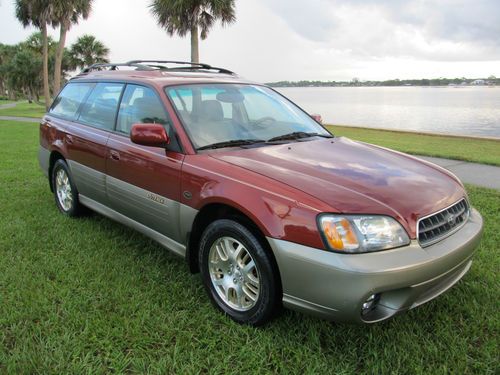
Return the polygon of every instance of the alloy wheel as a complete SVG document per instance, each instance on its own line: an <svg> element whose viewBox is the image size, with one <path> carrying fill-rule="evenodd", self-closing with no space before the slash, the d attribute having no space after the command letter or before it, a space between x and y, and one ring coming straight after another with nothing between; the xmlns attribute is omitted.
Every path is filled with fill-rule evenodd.
<svg viewBox="0 0 500 375"><path fill-rule="evenodd" d="M230 307L239 311L247 311L254 307L259 297L260 291L260 280L258 268L254 260L244 245L239 241L231 237L226 236L218 239L212 244L209 253L209 274L213 286L220 298Z"/></svg>
<svg viewBox="0 0 500 375"><path fill-rule="evenodd" d="M65 170L61 168L57 171L55 179L55 187L58 200L60 205L64 211L68 211L72 208L73 202L73 194L70 182L69 177Z"/></svg>

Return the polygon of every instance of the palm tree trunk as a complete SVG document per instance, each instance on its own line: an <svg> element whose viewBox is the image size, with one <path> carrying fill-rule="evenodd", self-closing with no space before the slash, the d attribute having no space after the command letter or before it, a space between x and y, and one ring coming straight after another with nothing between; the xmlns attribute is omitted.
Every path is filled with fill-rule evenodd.
<svg viewBox="0 0 500 375"><path fill-rule="evenodd" d="M30 87L28 87L28 102L31 104L33 101L33 89L30 85Z"/></svg>
<svg viewBox="0 0 500 375"><path fill-rule="evenodd" d="M66 22L62 21L60 27L60 36L55 58L54 77L54 85L53 90L56 95L59 91L61 83L61 75L62 71L61 69L65 43L67 31L68 28Z"/></svg>
<svg viewBox="0 0 500 375"><path fill-rule="evenodd" d="M43 88L44 98L46 110L48 110L50 105L49 77L48 72L48 50L47 29L47 25L44 21L41 28L42 32L43 46Z"/></svg>
<svg viewBox="0 0 500 375"><path fill-rule="evenodd" d="M190 33L191 37L191 62L195 63L199 63L199 42L198 27L196 24L191 27Z"/></svg>

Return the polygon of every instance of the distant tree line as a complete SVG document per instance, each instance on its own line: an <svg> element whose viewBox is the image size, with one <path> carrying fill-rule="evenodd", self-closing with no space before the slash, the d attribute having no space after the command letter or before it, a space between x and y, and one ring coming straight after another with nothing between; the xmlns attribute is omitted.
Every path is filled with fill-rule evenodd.
<svg viewBox="0 0 500 375"><path fill-rule="evenodd" d="M365 87L378 86L437 86L460 85L468 85L472 84L479 85L500 85L500 78L496 78L495 76L490 76L487 78L467 78L463 77L459 78L445 78L423 79L395 79L380 81L362 81L357 78L354 78L349 81L320 81L316 80L312 81L307 80L295 81L282 81L266 83L270 86L275 87L354 87L361 86Z"/></svg>
<svg viewBox="0 0 500 375"><path fill-rule="evenodd" d="M13 100L23 98L33 101L40 102L40 98L43 92L43 36L41 32L35 32L24 41L15 45L0 44L0 96ZM73 71L98 62L108 62L109 49L92 35L84 35L68 48L63 48L60 71L59 84L65 81L69 72ZM47 35L47 46L48 70L55 70L58 45L51 37ZM56 93L55 88L55 76L51 74L48 78L49 90Z"/></svg>

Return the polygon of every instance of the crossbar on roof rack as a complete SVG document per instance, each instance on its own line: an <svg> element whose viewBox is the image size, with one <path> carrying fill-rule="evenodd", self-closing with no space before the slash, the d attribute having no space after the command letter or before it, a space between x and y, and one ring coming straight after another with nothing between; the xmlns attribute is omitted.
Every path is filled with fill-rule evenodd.
<svg viewBox="0 0 500 375"><path fill-rule="evenodd" d="M197 63L181 61L169 60L132 60L126 63L129 64L143 64L147 66L151 66L168 70L214 70L220 73L234 75L235 73L229 70L224 68L214 67L210 65L202 63ZM187 65L189 66L173 68L164 67L157 65L151 65L151 63L164 64Z"/></svg>
<svg viewBox="0 0 500 375"><path fill-rule="evenodd" d="M202 63L197 63L169 60L133 60L123 63L97 63L83 69L78 75L84 75L95 70L101 70L104 68L109 68L109 70L118 70L118 67L134 67L138 70L158 70L179 71L183 71L187 70L191 71L196 70L204 70L215 71L219 73L226 74L235 75L235 73L224 68L214 67L210 65ZM180 65L182 66L168 68L170 67L156 64L169 64Z"/></svg>

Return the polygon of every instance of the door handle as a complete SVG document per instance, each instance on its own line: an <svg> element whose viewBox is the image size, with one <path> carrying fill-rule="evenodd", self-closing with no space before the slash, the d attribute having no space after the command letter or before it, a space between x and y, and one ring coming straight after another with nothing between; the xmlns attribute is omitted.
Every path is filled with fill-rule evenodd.
<svg viewBox="0 0 500 375"><path fill-rule="evenodd" d="M66 137L66 142L69 144L73 144L73 137L71 135L67 134Z"/></svg>
<svg viewBox="0 0 500 375"><path fill-rule="evenodd" d="M119 152L115 151L116 150L111 150L110 153L110 158L114 160L120 160L120 156Z"/></svg>

